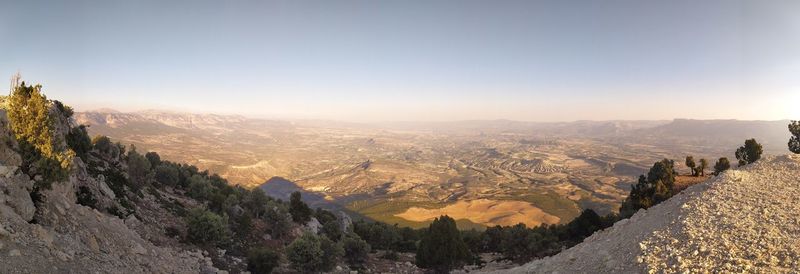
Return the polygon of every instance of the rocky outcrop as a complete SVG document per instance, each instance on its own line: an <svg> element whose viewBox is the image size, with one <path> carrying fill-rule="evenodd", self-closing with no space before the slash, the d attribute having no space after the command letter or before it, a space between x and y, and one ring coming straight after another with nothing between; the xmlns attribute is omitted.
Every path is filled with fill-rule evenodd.
<svg viewBox="0 0 800 274"><path fill-rule="evenodd" d="M800 155L767 157L737 170L730 170L703 183L692 186L668 200L647 210L641 210L630 219L619 221L612 227L594 234L578 245L551 257L535 261L521 267L501 272L516 273L765 273L796 273L800 271L800 216L800 204L797 199L800 195Z"/></svg>
<svg viewBox="0 0 800 274"><path fill-rule="evenodd" d="M85 167L80 159L74 157L69 179L53 183L50 189L42 190L37 193L37 202L32 201L31 194L34 184L29 176L19 171L20 157L15 151L16 142L8 130L5 112L0 112L0 186L0 273L214 273L219 271L212 266L210 259L197 252L180 250L172 247L159 247L144 239L121 219L76 203L76 191L79 186L89 186L101 203L113 200L114 196L105 183L88 175ZM60 144L64 146L63 135L69 130L66 121L59 121L55 133L62 134Z"/></svg>

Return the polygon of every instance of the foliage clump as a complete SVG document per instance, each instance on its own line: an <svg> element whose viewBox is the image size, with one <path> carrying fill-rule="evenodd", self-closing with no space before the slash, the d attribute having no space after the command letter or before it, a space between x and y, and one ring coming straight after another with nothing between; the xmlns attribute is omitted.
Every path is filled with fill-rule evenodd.
<svg viewBox="0 0 800 274"><path fill-rule="evenodd" d="M75 153L63 146L63 136L58 136L55 127L56 123L66 121L72 113L70 109L59 102L49 101L41 91L41 85L27 85L23 82L13 88L6 104L10 127L19 144L20 151L23 161L21 168L25 173L35 177L41 175L41 179L36 182L35 188L48 188L52 182L63 180L67 178L70 165ZM62 112L55 112L50 109L55 105Z"/></svg>
<svg viewBox="0 0 800 274"><path fill-rule="evenodd" d="M201 209L193 209L187 218L187 224L188 228L187 235L189 241L197 244L206 245L216 245L228 239L229 233L226 219L212 212Z"/></svg>
<svg viewBox="0 0 800 274"><path fill-rule="evenodd" d="M762 145L758 143L755 139L749 139L745 141L745 144L737 149L735 155L738 161L739 166L743 166L754 162L760 159L763 152Z"/></svg>
<svg viewBox="0 0 800 274"><path fill-rule="evenodd" d="M788 126L790 132L792 136L791 136L789 140L788 145L790 151L796 154L800 154L800 121L791 121L791 122Z"/></svg>
<svg viewBox="0 0 800 274"><path fill-rule="evenodd" d="M464 242L454 220L448 216L445 215L435 219L430 225L427 231L423 236L420 242L416 255L416 263L419 267L431 269L437 272L446 273L471 261L472 255L466 244Z"/></svg>
<svg viewBox="0 0 800 274"><path fill-rule="evenodd" d="M278 253L266 248L260 247L252 249L248 254L247 259L247 270L254 274L266 274L271 273L273 269L279 265L280 260L280 256Z"/></svg>
<svg viewBox="0 0 800 274"><path fill-rule="evenodd" d="M718 175L726 170L730 169L730 164L729 160L725 157L720 157L714 166L714 173L712 173L716 176Z"/></svg>
<svg viewBox="0 0 800 274"><path fill-rule="evenodd" d="M674 169L674 161L666 159L655 163L648 172L647 176L643 175L640 176L636 185L633 185L628 197L624 200L620 210L620 214L623 219L631 216L640 209L646 209L659 203L669 198L673 195L673 190L675 179L677 173Z"/></svg>
<svg viewBox="0 0 800 274"><path fill-rule="evenodd" d="M292 268L298 271L306 273L332 270L338 260L345 253L340 245L323 236L318 236L310 233L306 233L296 239L286 247L285 252L286 256L289 261Z"/></svg>
<svg viewBox="0 0 800 274"><path fill-rule="evenodd" d="M301 200L301 193L296 191L291 194L290 198L289 211L292 217L293 221L300 224L304 224L310 221L313 212L308 206L308 205Z"/></svg>

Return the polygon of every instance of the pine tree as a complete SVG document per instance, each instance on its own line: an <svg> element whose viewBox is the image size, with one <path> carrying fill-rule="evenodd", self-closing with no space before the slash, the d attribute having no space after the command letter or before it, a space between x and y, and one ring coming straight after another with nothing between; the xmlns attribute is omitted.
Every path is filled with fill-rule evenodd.
<svg viewBox="0 0 800 274"><path fill-rule="evenodd" d="M723 157L718 159L714 166L714 173L712 173L716 176L725 171L726 170L730 169L730 164L729 160L725 157Z"/></svg>
<svg viewBox="0 0 800 274"><path fill-rule="evenodd" d="M685 162L686 166L690 168L692 177L693 175L694 177L696 173L695 166L696 168L696 164L693 158L693 156L686 156Z"/></svg>
<svg viewBox="0 0 800 274"><path fill-rule="evenodd" d="M760 159L763 152L762 145L758 143L755 139L748 139L743 146L737 149L735 155L739 162L739 166L743 166L747 164L750 164Z"/></svg>
<svg viewBox="0 0 800 274"><path fill-rule="evenodd" d="M800 154L800 121L793 121L788 125L789 130L792 135L788 143L789 149L792 153Z"/></svg>
<svg viewBox="0 0 800 274"><path fill-rule="evenodd" d="M468 262L472 256L468 248L464 242L454 220L445 215L434 220L430 225L427 231L423 236L420 242L416 257L416 262L417 266L430 269L441 273L445 273Z"/></svg>

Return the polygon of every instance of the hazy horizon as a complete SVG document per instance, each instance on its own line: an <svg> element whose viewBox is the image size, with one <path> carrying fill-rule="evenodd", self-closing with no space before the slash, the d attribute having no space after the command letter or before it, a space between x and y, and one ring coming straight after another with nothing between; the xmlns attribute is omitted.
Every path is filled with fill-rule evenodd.
<svg viewBox="0 0 800 274"><path fill-rule="evenodd" d="M19 71L28 83L42 83L45 93L81 110L111 108L126 112L147 109L166 109L181 112L235 114L258 118L331 120L356 122L506 120L539 122L696 119L782 120L800 119L800 78L800 18L793 15L800 2L786 1L755 2L749 1L606 1L505 1L497 2L469 1L400 2L343 1L219 3L211 1L169 2L77 1L73 3L27 1L16 3L0 3L0 35L8 40L0 45L0 77L8 77Z"/></svg>

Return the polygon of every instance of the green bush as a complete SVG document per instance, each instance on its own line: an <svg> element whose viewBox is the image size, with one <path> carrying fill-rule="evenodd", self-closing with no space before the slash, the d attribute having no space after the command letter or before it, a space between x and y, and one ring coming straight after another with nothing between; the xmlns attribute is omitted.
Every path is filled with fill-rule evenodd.
<svg viewBox="0 0 800 274"><path fill-rule="evenodd" d="M80 125L80 126L72 128L66 138L66 141L69 147L81 158L85 161L87 160L86 155L92 148L91 138L89 136L85 125Z"/></svg>
<svg viewBox="0 0 800 274"><path fill-rule="evenodd" d="M139 193L143 187L148 185L151 177L151 170L150 161L142 155L137 152L134 146L132 146L127 158L128 170L129 179L130 187L135 193Z"/></svg>
<svg viewBox="0 0 800 274"><path fill-rule="evenodd" d="M68 170L72 160L73 152L58 144L59 137L54 135L54 121L61 120L61 117L52 116L50 110L51 102L41 92L41 85L27 86L23 83L14 87L7 99L7 113L11 130L20 145L20 153L23 159L22 170L32 176L39 175L43 178L35 184L35 189L49 188L51 183L56 181L65 180L68 175Z"/></svg>
<svg viewBox="0 0 800 274"><path fill-rule="evenodd" d="M446 273L455 268L463 265L471 260L472 256L468 248L462 238L454 220L445 215L435 219L430 225L427 231L423 236L420 242L416 257L416 262L417 266L433 270L442 273Z"/></svg>
<svg viewBox="0 0 800 274"><path fill-rule="evenodd" d="M369 244L357 235L353 234L349 234L343 238L342 243L344 251L344 256L346 260L349 265L358 267L367 261L369 252L371 251Z"/></svg>
<svg viewBox="0 0 800 274"><path fill-rule="evenodd" d="M758 143L755 139L748 139L743 146L737 149L735 155L738 161L739 166L743 166L747 164L750 164L760 159L763 152L762 145Z"/></svg>
<svg viewBox="0 0 800 274"><path fill-rule="evenodd" d="M154 178L156 182L162 185L175 187L178 183L180 178L178 168L173 165L169 164L163 164L156 167L154 174Z"/></svg>
<svg viewBox="0 0 800 274"><path fill-rule="evenodd" d="M788 126L790 132L792 136L790 138L788 145L790 151L797 154L800 154L800 121L792 121Z"/></svg>
<svg viewBox="0 0 800 274"><path fill-rule="evenodd" d="M341 244L333 241L323 235L318 237L320 242L320 247L323 252L322 262L320 266L319 270L326 272L332 271L344 254L344 250Z"/></svg>
<svg viewBox="0 0 800 274"><path fill-rule="evenodd" d="M676 173L674 169L674 161L666 159L655 163L648 172L647 176L643 175L640 176L637 184L632 186L631 190L628 196L624 201L620 209L620 214L623 219L631 216L640 209L646 209L663 201L669 198L673 195L672 190L674 185Z"/></svg>
<svg viewBox="0 0 800 274"><path fill-rule="evenodd" d="M78 192L76 193L77 199L77 203L81 205L86 206L93 208L96 208L97 201L94 196L94 195L87 186L80 186Z"/></svg>
<svg viewBox="0 0 800 274"><path fill-rule="evenodd" d="M271 250L264 248L256 248L251 250L248 254L247 259L247 270L254 274L266 274L271 273L273 269L279 265L280 258L279 254Z"/></svg>
<svg viewBox="0 0 800 274"><path fill-rule="evenodd" d="M188 214L187 221L188 229L187 234L188 240L193 243L204 245L217 245L226 240L229 234L227 226L227 220L220 216L209 211L201 209L194 209Z"/></svg>
<svg viewBox="0 0 800 274"><path fill-rule="evenodd" d="M293 221L300 224L306 224L311 218L313 212L308 206L308 205L301 200L301 193L296 191L291 194L290 199L289 211L292 216Z"/></svg>
<svg viewBox="0 0 800 274"><path fill-rule="evenodd" d="M297 238L293 242L286 247L285 252L286 258L289 260L291 267L300 272L316 272L322 270L324 252L323 252L319 238L315 235L307 233Z"/></svg>
<svg viewBox="0 0 800 274"><path fill-rule="evenodd" d="M730 164L729 160L725 157L723 157L718 159L714 166L714 175L716 176L725 171L726 170L730 169Z"/></svg>

